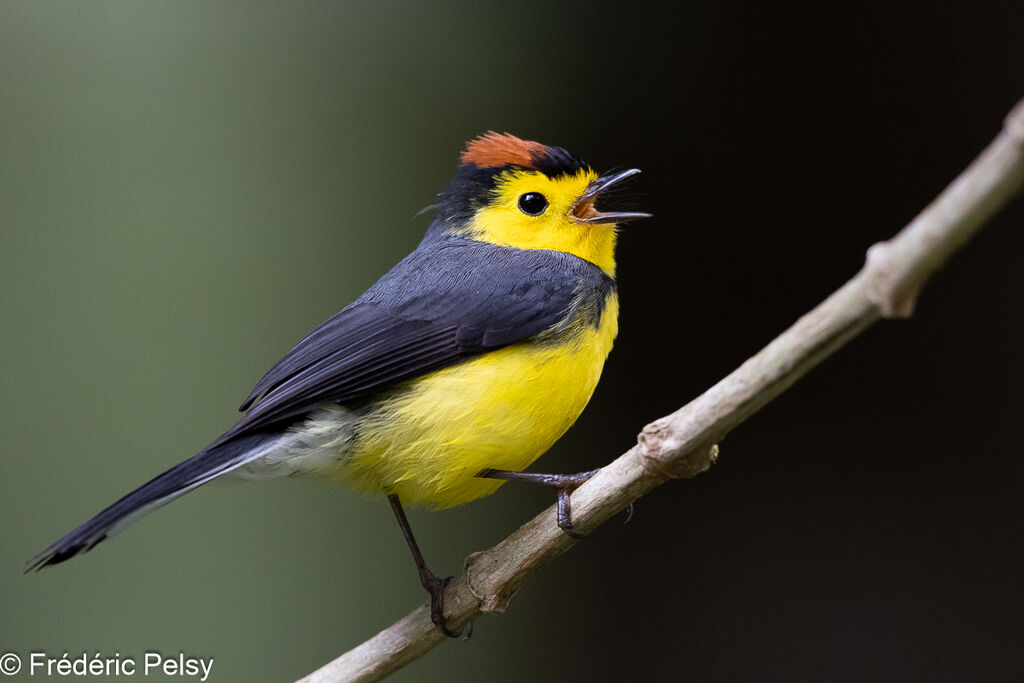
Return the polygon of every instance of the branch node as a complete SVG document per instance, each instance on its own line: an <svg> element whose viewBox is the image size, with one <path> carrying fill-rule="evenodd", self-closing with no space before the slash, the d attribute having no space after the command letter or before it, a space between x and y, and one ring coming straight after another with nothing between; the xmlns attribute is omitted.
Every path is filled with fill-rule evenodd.
<svg viewBox="0 0 1024 683"><path fill-rule="evenodd" d="M667 479L692 478L708 470L717 459L719 450L717 443L707 447L698 447L687 450L685 443L678 437L669 420L663 418L645 426L638 436L640 459L646 469Z"/></svg>
<svg viewBox="0 0 1024 683"><path fill-rule="evenodd" d="M865 296L878 308L882 318L908 318L913 314L922 283L908 283L901 277L901 273L892 257L892 247L889 242L880 242L873 245L867 250L866 261L867 282L865 284Z"/></svg>

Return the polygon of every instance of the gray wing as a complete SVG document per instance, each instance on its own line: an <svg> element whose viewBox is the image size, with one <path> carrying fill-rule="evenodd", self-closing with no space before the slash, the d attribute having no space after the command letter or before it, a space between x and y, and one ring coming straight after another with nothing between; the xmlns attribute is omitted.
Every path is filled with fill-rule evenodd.
<svg viewBox="0 0 1024 683"><path fill-rule="evenodd" d="M615 283L594 266L573 256L554 251L509 249L467 240L446 240L419 247L358 299L305 337L259 381L240 409L251 408L238 424L214 443L280 425L327 403L350 404L403 381L538 334L559 325L569 314L580 285L608 289Z"/></svg>

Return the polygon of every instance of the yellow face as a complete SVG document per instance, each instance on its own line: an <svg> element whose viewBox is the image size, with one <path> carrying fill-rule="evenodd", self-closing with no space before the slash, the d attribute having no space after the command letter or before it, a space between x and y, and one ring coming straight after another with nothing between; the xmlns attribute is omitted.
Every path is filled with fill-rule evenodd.
<svg viewBox="0 0 1024 683"><path fill-rule="evenodd" d="M473 239L500 245L526 249L546 249L572 254L596 265L611 277L615 274L614 248L615 244L615 227L611 224L589 224L576 220L593 212L591 204L580 205L577 201L587 187L598 175L592 170L584 169L573 175L561 175L553 179L538 171L517 169L508 171L498 176L493 199L473 216L467 227Z"/></svg>

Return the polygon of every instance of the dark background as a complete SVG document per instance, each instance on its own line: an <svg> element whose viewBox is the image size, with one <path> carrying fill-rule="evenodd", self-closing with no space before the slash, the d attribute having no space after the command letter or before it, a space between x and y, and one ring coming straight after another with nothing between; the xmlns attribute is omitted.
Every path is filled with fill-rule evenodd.
<svg viewBox="0 0 1024 683"><path fill-rule="evenodd" d="M542 472L598 467L629 447L642 425L700 394L858 271L867 247L901 228L985 146L1024 89L1024 4L1007 2L683 3L670 11L655 3L145 3L3 3L0 7L0 299L2 310L0 651L141 656L147 650L216 658L211 681L286 681L307 673L401 617L424 599L386 504L310 480L204 487L79 560L26 577L22 561L129 489L191 454L228 427L251 384L305 332L356 296L417 243L428 221L410 218L445 185L464 141L491 128L566 147L599 168L642 167L626 203L657 217L624 230L620 241L621 333L595 397L575 428L534 468ZM482 618L471 641L447 643L396 676L397 680L1018 680L1024 675L1022 462L1018 436L1024 405L1021 308L1024 203L996 218L927 288L913 320L878 324L727 437L717 466L694 480L668 484L641 500L628 527L614 520L536 577L501 616ZM489 498L449 512L412 512L412 522L435 570L455 574L467 553L490 546L551 502L545 491L509 486Z"/></svg>

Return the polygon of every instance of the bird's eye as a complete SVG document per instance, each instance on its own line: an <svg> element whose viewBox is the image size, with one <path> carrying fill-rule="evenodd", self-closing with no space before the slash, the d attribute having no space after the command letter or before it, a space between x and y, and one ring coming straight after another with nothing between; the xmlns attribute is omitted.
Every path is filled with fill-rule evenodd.
<svg viewBox="0 0 1024 683"><path fill-rule="evenodd" d="M542 194L535 192L529 192L521 195L518 200L518 206L521 211L527 215L536 216L544 212L548 205L548 201Z"/></svg>

